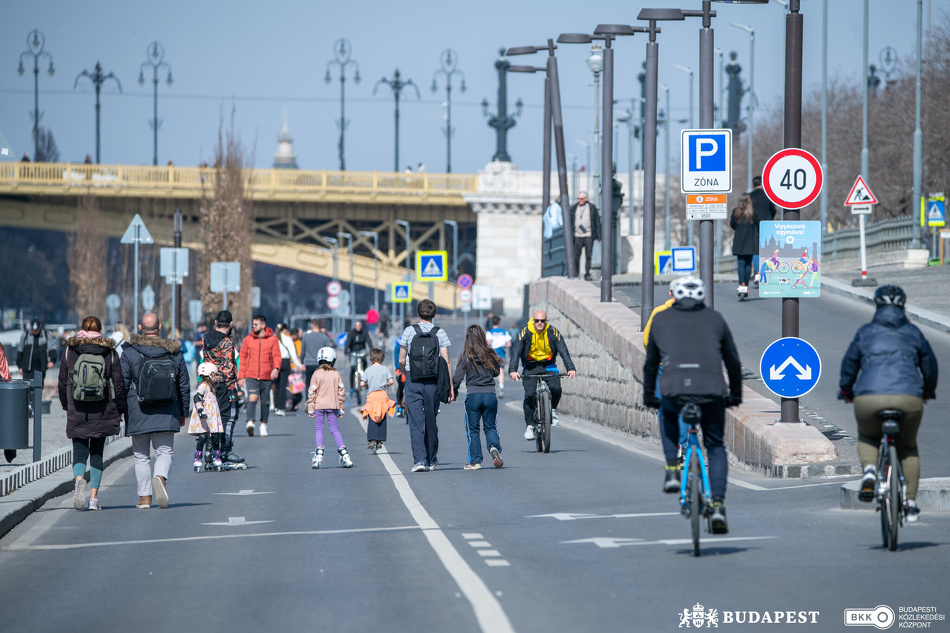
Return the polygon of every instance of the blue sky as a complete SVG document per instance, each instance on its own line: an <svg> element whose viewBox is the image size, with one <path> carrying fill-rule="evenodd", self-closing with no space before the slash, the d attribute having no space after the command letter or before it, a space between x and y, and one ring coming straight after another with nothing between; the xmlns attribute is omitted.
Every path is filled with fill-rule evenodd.
<svg viewBox="0 0 950 633"><path fill-rule="evenodd" d="M212 157L219 121L235 107L235 125L256 167L271 167L285 107L301 169L337 169L339 90L337 69L329 86L323 80L337 38L349 38L363 80L359 85L347 81L347 170L391 170L393 163L393 100L385 85L372 97L375 82L397 68L420 87L421 102L410 89L403 92L400 138L400 166L424 162L430 172L445 171L443 120L444 81L435 95L429 90L442 51L449 46L457 52L468 92L453 91L453 172L474 172L490 161L495 149L494 130L488 127L479 102L487 96L494 112L497 83L493 64L501 47L540 44L562 32L592 31L598 23L636 23L638 8L628 2L605 0L595 3L525 0L513 3L488 0L478 3L424 0L408 3L356 0L348 2L257 2L208 0L149 3L109 1L74 2L40 0L8 4L0 22L0 127L19 156L32 148L33 77L31 56L24 76L16 74L20 53L27 50L27 34L36 27L43 31L57 71L51 79L42 66L39 83L42 123L53 131L63 160L78 161L95 152L94 93L88 80L73 89L76 76L100 63L122 81L122 95L108 83L102 94L102 163L152 164L152 90L150 70L144 87L136 82L150 41L162 41L173 73L174 85L159 84L159 164L195 165ZM756 28L756 91L761 109L782 99L784 64L784 9L774 2L767 6L715 4L716 47L735 52L747 76L749 36L728 23L742 22ZM585 62L590 47L566 44L559 51L567 151L585 163L585 149L578 141L592 142L594 111L593 80ZM660 82L670 86L674 120L688 117L688 76L673 64L698 67L698 19L664 25L660 41ZM526 103L523 115L509 135L509 152L518 168L541 168L542 75L509 75L509 108L519 96ZM829 76L855 80L861 74L862 0L829 0ZM870 58L873 64L884 46L894 46L903 61L914 55L915 1L871 1ZM639 35L617 42L615 98L639 96L638 74L644 55L646 36ZM805 23L805 92L821 84L821 0L801 0ZM700 8L698 0L655 0L649 5ZM543 64L543 56L513 58L513 63ZM621 141L619 168L626 171L626 141ZM934 14L947 6L946 0L935 0Z"/></svg>

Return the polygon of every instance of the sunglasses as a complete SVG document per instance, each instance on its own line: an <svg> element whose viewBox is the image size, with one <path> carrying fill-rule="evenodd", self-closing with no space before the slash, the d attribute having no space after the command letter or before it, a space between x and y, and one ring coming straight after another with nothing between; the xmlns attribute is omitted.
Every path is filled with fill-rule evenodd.
<svg viewBox="0 0 950 633"><path fill-rule="evenodd" d="M545 323L546 321L546 319L534 319L532 320L536 323Z"/></svg>

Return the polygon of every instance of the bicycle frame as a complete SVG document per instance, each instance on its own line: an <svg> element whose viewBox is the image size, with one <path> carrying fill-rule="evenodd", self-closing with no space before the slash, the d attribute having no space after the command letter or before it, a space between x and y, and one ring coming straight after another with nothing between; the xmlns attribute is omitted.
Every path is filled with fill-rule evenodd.
<svg viewBox="0 0 950 633"><path fill-rule="evenodd" d="M699 442L697 428L699 423L695 421L689 422L690 426L690 430L688 436L687 448L684 457L684 466L681 483L680 494L680 503L682 511L687 514L688 497L687 490L689 475L689 464L693 453L695 452L697 456L700 469L700 475L704 500L704 512L709 503L710 497L710 485L708 475L707 468L701 446Z"/></svg>

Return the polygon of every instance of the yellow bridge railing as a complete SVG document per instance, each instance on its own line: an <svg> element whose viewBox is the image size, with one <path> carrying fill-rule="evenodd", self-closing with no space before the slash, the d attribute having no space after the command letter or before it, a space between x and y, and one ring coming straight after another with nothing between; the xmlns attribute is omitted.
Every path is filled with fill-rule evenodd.
<svg viewBox="0 0 950 633"><path fill-rule="evenodd" d="M381 202L397 204L464 205L463 194L477 191L477 175L471 174L312 171L273 169L245 169L243 173L245 194L255 200L334 202ZM218 169L210 167L104 165L57 163L0 162L0 192L30 195L57 195L134 196L193 199L213 196Z"/></svg>

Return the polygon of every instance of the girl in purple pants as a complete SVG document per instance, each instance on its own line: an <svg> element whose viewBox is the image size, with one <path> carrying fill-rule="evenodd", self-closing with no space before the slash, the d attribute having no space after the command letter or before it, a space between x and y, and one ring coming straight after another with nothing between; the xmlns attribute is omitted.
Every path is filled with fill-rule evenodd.
<svg viewBox="0 0 950 633"><path fill-rule="evenodd" d="M338 447L340 462L345 469L353 466L353 462L348 454L338 427L338 417L344 413L346 392L340 373L334 369L337 354L332 348L326 347L317 351L318 369L313 373L308 391L307 411L310 416L315 418L315 435L316 447L311 464L313 469L320 468L324 453L323 438L325 422L329 424L330 430Z"/></svg>

